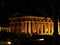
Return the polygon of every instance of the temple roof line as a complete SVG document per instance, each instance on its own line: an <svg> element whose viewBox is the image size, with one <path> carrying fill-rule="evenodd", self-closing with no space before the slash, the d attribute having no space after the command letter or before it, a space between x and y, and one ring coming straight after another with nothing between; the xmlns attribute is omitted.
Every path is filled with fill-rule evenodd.
<svg viewBox="0 0 60 45"><path fill-rule="evenodd" d="M20 19L25 19L23 18L28 19L46 19L51 20L51 18L47 17L48 18L36 16L32 16L28 15L28 16L17 17L9 18L9 20Z"/></svg>

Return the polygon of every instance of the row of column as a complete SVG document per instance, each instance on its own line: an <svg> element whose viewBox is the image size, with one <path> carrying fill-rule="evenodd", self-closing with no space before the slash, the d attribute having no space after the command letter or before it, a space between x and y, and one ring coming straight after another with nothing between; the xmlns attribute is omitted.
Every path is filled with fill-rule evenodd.
<svg viewBox="0 0 60 45"><path fill-rule="evenodd" d="M21 28L21 32L22 30L23 29L26 34L29 33L30 34L35 33L44 35L45 34L52 34L54 31L53 22L40 22L30 21L26 21L21 23L24 25L20 25L24 27L25 28Z"/></svg>
<svg viewBox="0 0 60 45"><path fill-rule="evenodd" d="M44 35L48 34L46 35L53 34L54 31L53 22L46 22L34 21L22 21L16 24L18 25L17 27L16 25L17 32L18 30L18 33L20 28L20 33L22 33L29 34L27 33L31 34L35 33L43 35ZM13 25L15 26L15 24ZM15 27L13 28L15 29ZM19 25L19 24L20 24L21 25Z"/></svg>

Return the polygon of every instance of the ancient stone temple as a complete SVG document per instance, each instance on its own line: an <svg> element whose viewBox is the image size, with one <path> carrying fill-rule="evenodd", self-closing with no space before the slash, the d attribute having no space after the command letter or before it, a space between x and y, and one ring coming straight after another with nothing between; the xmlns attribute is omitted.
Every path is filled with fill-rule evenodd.
<svg viewBox="0 0 60 45"><path fill-rule="evenodd" d="M14 32L16 33L20 33L31 34L29 35L33 34L44 35L53 35L54 31L54 24L52 19L48 17L47 18L43 17L33 16L20 16L22 17L9 18L10 22L10 26L12 34Z"/></svg>

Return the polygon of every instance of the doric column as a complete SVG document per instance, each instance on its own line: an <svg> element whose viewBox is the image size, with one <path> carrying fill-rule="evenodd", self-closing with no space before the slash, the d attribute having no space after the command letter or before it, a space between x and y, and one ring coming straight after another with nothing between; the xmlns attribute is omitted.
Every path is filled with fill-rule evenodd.
<svg viewBox="0 0 60 45"><path fill-rule="evenodd" d="M25 27L24 31L25 29L25 34L27 34L27 28L28 30L27 25L27 21L25 21Z"/></svg>
<svg viewBox="0 0 60 45"><path fill-rule="evenodd" d="M36 28L37 28L36 32L37 30L37 34L39 34L40 28L40 22L37 22Z"/></svg>
<svg viewBox="0 0 60 45"><path fill-rule="evenodd" d="M36 21L32 21L32 33L36 33L35 22Z"/></svg>
<svg viewBox="0 0 60 45"><path fill-rule="evenodd" d="M48 30L46 30L46 22L44 22L45 28L44 26L44 31L46 35Z"/></svg>
<svg viewBox="0 0 60 45"><path fill-rule="evenodd" d="M52 21L52 35L54 32L54 23Z"/></svg>
<svg viewBox="0 0 60 45"><path fill-rule="evenodd" d="M43 34L43 23L41 23L41 34Z"/></svg>
<svg viewBox="0 0 60 45"><path fill-rule="evenodd" d="M28 33L31 34L31 21L28 21Z"/></svg>
<svg viewBox="0 0 60 45"><path fill-rule="evenodd" d="M50 21L48 24L48 34L50 34Z"/></svg>
<svg viewBox="0 0 60 45"><path fill-rule="evenodd" d="M49 29L48 24L48 22L46 22L46 32L44 33L48 34L48 29L49 31L48 27Z"/></svg>
<svg viewBox="0 0 60 45"><path fill-rule="evenodd" d="M45 35L47 30L46 29L46 23L44 19L43 22L43 34Z"/></svg>

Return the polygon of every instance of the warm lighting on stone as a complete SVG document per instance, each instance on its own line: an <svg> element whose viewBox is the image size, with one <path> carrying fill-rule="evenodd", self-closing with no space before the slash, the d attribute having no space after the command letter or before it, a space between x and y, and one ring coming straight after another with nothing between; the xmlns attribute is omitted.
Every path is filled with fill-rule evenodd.
<svg viewBox="0 0 60 45"><path fill-rule="evenodd" d="M48 29L46 27L46 32L48 32Z"/></svg>
<svg viewBox="0 0 60 45"><path fill-rule="evenodd" d="M34 33L36 33L36 30L34 30Z"/></svg>
<svg viewBox="0 0 60 45"><path fill-rule="evenodd" d="M25 34L29 34L32 35L33 33L37 33L38 35L51 35L52 34L53 35L54 30L53 30L54 28L53 27L55 26L53 25L53 20L51 18L48 17L46 19L44 17L38 17L38 16L23 16L23 17L19 17L19 18L11 18L11 20L10 20L11 22L10 22L10 27L12 27L12 24L13 24L13 28L15 28L13 30L10 30L13 31L15 29L17 30L20 29L20 33L23 33L24 32ZM17 22L18 26L15 25ZM18 31L14 31L18 33ZM18 19L19 21L17 21ZM11 23L14 22L14 23ZM14 20L14 21L13 20ZM19 25L20 24L20 25ZM15 26L16 26L16 27ZM19 27L19 28L18 28ZM11 28L12 29L12 28ZM51 31L51 32L50 31Z"/></svg>

